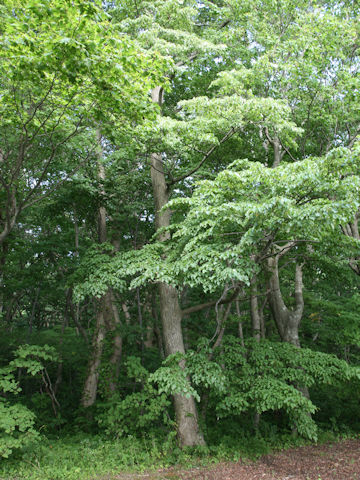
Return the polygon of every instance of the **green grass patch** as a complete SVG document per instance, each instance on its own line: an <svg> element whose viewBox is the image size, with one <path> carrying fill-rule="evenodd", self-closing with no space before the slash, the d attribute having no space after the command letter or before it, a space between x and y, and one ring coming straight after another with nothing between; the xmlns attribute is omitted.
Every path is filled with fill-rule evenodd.
<svg viewBox="0 0 360 480"><path fill-rule="evenodd" d="M0 461L0 480L89 480L105 476L109 478L123 472L139 472L170 467L176 465L180 468L190 468L196 466L204 466L223 461L253 460L262 455L282 449L311 443L289 435L275 435L265 438L259 435L245 437L240 430L238 438L230 437L223 437L217 445L182 450L177 447L173 436L161 439L155 437L139 438L131 436L112 440L99 436L92 436L81 434L60 438L44 438L31 448L26 449L8 459ZM333 441L337 438L332 434L321 434L321 441Z"/></svg>

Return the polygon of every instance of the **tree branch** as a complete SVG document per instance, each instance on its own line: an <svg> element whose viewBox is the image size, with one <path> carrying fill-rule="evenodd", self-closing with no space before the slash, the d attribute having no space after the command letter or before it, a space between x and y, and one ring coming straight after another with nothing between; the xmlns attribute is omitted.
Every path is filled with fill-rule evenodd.
<svg viewBox="0 0 360 480"><path fill-rule="evenodd" d="M226 299L219 300L215 300L208 302L196 305L182 310L182 317L183 317L192 313L217 305L227 304L233 301L238 296L240 289L241 288L237 287L236 288L234 292L231 296Z"/></svg>
<svg viewBox="0 0 360 480"><path fill-rule="evenodd" d="M231 128L222 138L219 142L218 144L212 146L204 155L202 159L197 166L188 172L187 173L175 178L168 182L167 181L167 186L170 186L190 176L194 173L201 168L201 167L216 149L227 140L233 136L236 131L235 127L231 127Z"/></svg>

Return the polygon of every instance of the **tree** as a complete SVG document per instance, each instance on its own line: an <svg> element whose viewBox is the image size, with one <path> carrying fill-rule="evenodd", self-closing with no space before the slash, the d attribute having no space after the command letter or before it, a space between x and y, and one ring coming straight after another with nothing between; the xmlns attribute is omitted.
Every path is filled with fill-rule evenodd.
<svg viewBox="0 0 360 480"><path fill-rule="evenodd" d="M101 122L103 129L109 132L118 125L123 131L129 123L146 115L152 109L145 92L161 79L161 62L152 57L153 67L148 76L140 77L138 72L147 68L149 57L135 47L128 37L119 34L94 2L54 2L42 4L34 0L30 2L5 2L1 8L1 94L1 148L0 152L1 172L1 222L0 243L4 242L14 227L22 211L52 192L69 178L94 152L94 143L89 132L95 126L94 121Z"/></svg>

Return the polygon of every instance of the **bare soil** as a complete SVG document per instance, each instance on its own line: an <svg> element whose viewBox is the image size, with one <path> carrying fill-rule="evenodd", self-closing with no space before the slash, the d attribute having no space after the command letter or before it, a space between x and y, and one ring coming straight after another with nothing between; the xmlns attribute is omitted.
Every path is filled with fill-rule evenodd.
<svg viewBox="0 0 360 480"><path fill-rule="evenodd" d="M288 450L273 454L264 456L255 462L244 462L246 461L220 463L211 467L202 467L189 470L168 469L155 472L140 474L121 474L111 478L115 480L134 480L138 479L151 480L360 480L360 439L356 439L316 446L306 446Z"/></svg>

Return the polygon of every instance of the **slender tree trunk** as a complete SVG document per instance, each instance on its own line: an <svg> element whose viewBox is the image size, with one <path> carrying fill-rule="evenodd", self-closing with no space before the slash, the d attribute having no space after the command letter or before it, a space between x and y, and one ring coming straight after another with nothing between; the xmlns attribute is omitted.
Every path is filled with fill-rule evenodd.
<svg viewBox="0 0 360 480"><path fill-rule="evenodd" d="M274 137L271 137L267 128L265 128L265 133L268 141L273 147L274 155L273 159L272 168L275 168L279 166L285 153L285 151L282 147L282 145L278 135L275 134ZM265 142L265 147L267 151L267 145Z"/></svg>
<svg viewBox="0 0 360 480"><path fill-rule="evenodd" d="M266 338L266 329L265 322L264 309L267 302L267 297L266 297L261 308L260 309L260 330L261 338L264 339Z"/></svg>
<svg viewBox="0 0 360 480"><path fill-rule="evenodd" d="M159 322L157 306L156 301L156 296L155 291L152 296L152 306L151 304L152 312L152 316L154 320L154 330L155 332L158 345L158 349L160 354L160 356L163 360L165 358L165 354L163 342L163 338L162 333L159 326Z"/></svg>
<svg viewBox="0 0 360 480"><path fill-rule="evenodd" d="M231 301L227 306L222 316L220 326L219 324L218 330L218 334L215 342L213 346L213 350L214 349L221 346L226 327L226 322L229 316L231 309L232 305Z"/></svg>
<svg viewBox="0 0 360 480"><path fill-rule="evenodd" d="M236 312L239 320L238 321L238 335L240 339L242 347L245 348L242 320L241 321L242 315L240 308L239 300L237 297L235 301L236 308Z"/></svg>
<svg viewBox="0 0 360 480"><path fill-rule="evenodd" d="M103 346L105 337L105 326L104 311L107 305L104 305L105 300L103 296L97 303L96 314L96 325L93 337L91 356L90 357L88 367L88 373L85 382L81 402L82 407L89 407L93 405L96 399L99 376L99 369L101 362L101 358L103 350Z"/></svg>
<svg viewBox="0 0 360 480"><path fill-rule="evenodd" d="M257 284L257 278L255 275L250 282L250 306L252 325L252 333L253 339L254 337L258 343L261 338L261 318L258 301Z"/></svg>
<svg viewBox="0 0 360 480"><path fill-rule="evenodd" d="M252 325L252 335L256 342L260 342L261 336L261 317L259 307L257 288L257 276L255 275L250 282L250 306ZM260 414L256 411L253 418L253 425L256 432L259 428L260 418Z"/></svg>
<svg viewBox="0 0 360 480"><path fill-rule="evenodd" d="M96 324L88 366L88 373L85 381L81 403L85 407L89 407L93 405L96 399L99 376L99 371L106 332L106 314L109 307L108 291L101 299L96 302ZM98 211L98 238L100 244L107 241L106 208L101 204ZM101 183L106 179L104 166L101 161L102 157L101 136L100 131L96 131L97 136L98 178ZM105 193L102 186L100 192L102 196Z"/></svg>
<svg viewBox="0 0 360 480"><path fill-rule="evenodd" d="M109 304L108 308L110 309L110 322L108 326L113 335L113 349L112 354L109 361L111 366L111 376L110 380L109 387L111 393L115 393L117 388L117 380L119 376L120 370L120 364L122 353L122 337L118 331L118 329L121 323L119 312L115 301L113 292L110 289L109 294Z"/></svg>
<svg viewBox="0 0 360 480"><path fill-rule="evenodd" d="M360 217L360 209L356 214L354 218L353 222L349 223L344 226L342 226L342 230L345 235L359 241L360 239L359 221ZM360 256L358 256L350 259L349 264L350 268L358 275L360 276Z"/></svg>
<svg viewBox="0 0 360 480"><path fill-rule="evenodd" d="M180 308L177 290L171 286L164 283L159 283L160 312L163 330L165 354L170 355L178 352L185 353L181 324L182 313ZM199 428L197 411L194 398L176 394L174 397L174 401L177 425L177 431L180 445L185 446L204 445L204 440ZM151 176L155 206L156 214L156 228L166 227L170 225L170 212L168 209L163 212L159 212L168 202L169 198L169 194L166 182L161 154L156 153L151 154ZM161 106L163 101L163 92L161 86L152 90L152 100ZM160 234L160 240L165 240L169 238L167 233Z"/></svg>
<svg viewBox="0 0 360 480"><path fill-rule="evenodd" d="M209 360L212 360L215 352L214 351L216 348L221 347L222 342L226 327L226 322L229 316L232 307L232 303L230 302L224 311L223 304L221 307L221 320L218 324L217 330L216 332L217 336L215 341L211 352L208 357ZM208 388L202 398L202 406L201 413L202 419L205 423L208 407L210 390ZM222 364L221 367L223 369L226 367Z"/></svg>
<svg viewBox="0 0 360 480"><path fill-rule="evenodd" d="M39 286L36 290L35 296L33 301L32 308L29 320L29 325L27 337L27 341L28 343L32 334L33 328L33 324L35 317L36 309L38 301L40 291L40 287Z"/></svg>
<svg viewBox="0 0 360 480"><path fill-rule="evenodd" d="M7 242L4 242L0 247L0 316L4 311L4 301L5 301L3 288L4 282L4 270L6 262L6 258L8 251L8 246ZM0 217L1 215L1 209L0 211Z"/></svg>
<svg viewBox="0 0 360 480"><path fill-rule="evenodd" d="M125 319L125 323L128 325L130 324L130 320L131 320L130 314L126 303L122 303L122 308L124 315Z"/></svg>
<svg viewBox="0 0 360 480"><path fill-rule="evenodd" d="M65 328L67 321L66 314L63 319L61 329L61 333L59 339L59 344L60 356L58 365L57 369L57 373L56 380L54 386L54 395L56 396L63 379L63 358L61 350L63 345L63 340Z"/></svg>
<svg viewBox="0 0 360 480"><path fill-rule="evenodd" d="M120 372L120 364L122 355L123 341L119 328L121 325L121 319L113 290L109 289L109 303L108 328L112 333L112 344L113 350L109 361L111 366L112 377L110 378L109 388L112 393L115 393ZM119 238L113 237L112 242L116 252L118 252L120 246L120 242ZM129 315L127 310L127 315ZM127 316L126 321L127 323Z"/></svg>
<svg viewBox="0 0 360 480"><path fill-rule="evenodd" d="M85 329L81 324L80 319L80 315L79 304L75 305L72 301L72 296L73 292L71 287L70 287L67 292L67 296L69 303L69 307L71 316L74 322L78 334L82 334L81 335L86 343L86 344L90 344L89 343L88 335Z"/></svg>
<svg viewBox="0 0 360 480"><path fill-rule="evenodd" d="M138 318L140 333L140 343L141 359L141 363L143 363L144 357L144 340L143 323L143 319L141 302L140 295L140 290L138 287L136 290L136 297L138 314Z"/></svg>

